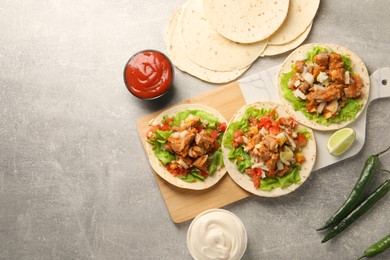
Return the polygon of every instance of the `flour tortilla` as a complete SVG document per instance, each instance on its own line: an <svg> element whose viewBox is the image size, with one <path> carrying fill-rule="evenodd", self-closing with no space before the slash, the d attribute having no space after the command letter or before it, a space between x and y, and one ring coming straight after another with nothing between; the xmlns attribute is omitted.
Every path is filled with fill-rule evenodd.
<svg viewBox="0 0 390 260"><path fill-rule="evenodd" d="M276 0L272 1L268 0L248 0L244 1L224 0L203 0L204 4L204 8L207 18L214 30L232 41L243 43L252 43L264 40L272 34L281 26L287 15L289 7L289 0Z"/></svg>
<svg viewBox="0 0 390 260"><path fill-rule="evenodd" d="M342 128L353 122L355 120L346 121L339 123L335 123L327 125L323 125L315 122L307 118L302 112L294 110L291 103L283 97L281 87L280 80L282 75L291 71L291 65L295 63L296 60L306 59L306 54L313 49L314 46L319 46L343 55L349 57L351 60L351 68L353 73L359 74L362 80L364 87L363 86L361 96L357 99L362 105L361 109L356 116L355 119L360 115L368 101L370 85L369 76L367 69L363 61L354 53L350 50L340 45L317 43L310 43L312 44L307 44L300 47L294 51L286 58L279 71L276 78L280 99L289 113L300 123L314 129L323 131L330 130L334 130Z"/></svg>
<svg viewBox="0 0 390 260"><path fill-rule="evenodd" d="M290 4L288 13L286 19L277 31L268 38L268 43L274 45L280 45L285 44L293 40L303 33L307 28L314 18L319 6L320 0L290 0Z"/></svg>
<svg viewBox="0 0 390 260"><path fill-rule="evenodd" d="M207 19L203 8L203 4L202 0L190 0L182 7L183 11L180 23L183 40L187 56L194 62L199 65L208 69L218 71L229 71L243 69L248 67L256 60L266 47L266 41L258 42L251 44L240 44L225 38L212 29Z"/></svg>
<svg viewBox="0 0 390 260"><path fill-rule="evenodd" d="M154 170L160 177L164 179L171 184L180 188L196 190L201 190L206 189L214 185L224 176L226 172L226 168L224 167L217 169L212 175L207 177L204 181L199 181L191 183L186 182L172 175L155 155L152 149L153 148L150 143L146 142L146 149L150 164ZM202 110L207 112L217 118L221 123L223 122L227 123L227 120L217 111L211 107L199 104L185 104L172 107L166 110L159 114L156 118L152 120L151 124L156 124L160 123L165 115L171 117L182 111L187 110Z"/></svg>
<svg viewBox="0 0 390 260"><path fill-rule="evenodd" d="M304 155L306 160L301 166L300 172L301 182L298 184L293 184L287 187L283 188L279 187L269 191L264 191L260 189L255 189L252 181L248 175L244 173L239 172L237 168L236 164L228 159L228 153L231 151L223 145L222 146L224 161L227 170L231 178L241 187L249 192L259 196L266 197L275 197L282 196L294 191L304 183L309 176L311 172L315 162L316 158L316 144L314 135L312 130L308 128L298 124L298 129L304 129L310 133L311 137L302 151ZM258 109L267 108L276 108L279 117L288 117L289 115L282 105L274 102L257 102L250 104L246 105L237 112L235 114L230 121L229 124L241 120L246 110L250 107L254 107ZM222 143L225 141L223 139Z"/></svg>
<svg viewBox="0 0 390 260"><path fill-rule="evenodd" d="M271 56L281 54L291 50L297 47L302 44L309 34L312 27L312 23L310 23L310 24L303 33L293 40L292 41L285 44L280 45L276 45L268 44L266 48L262 54L261 53L261 57L266 56Z"/></svg>
<svg viewBox="0 0 390 260"><path fill-rule="evenodd" d="M195 63L186 56L186 52L181 34L179 33L181 28L179 27L180 23L180 19L182 14L182 8L178 8L175 12L171 19L166 32L166 37L165 37L168 48L167 52L168 56L171 60L174 65L181 70L190 74L202 80L213 83L226 83L231 81L237 78L243 74L250 66L241 69L229 71L220 71L210 70L199 65Z"/></svg>

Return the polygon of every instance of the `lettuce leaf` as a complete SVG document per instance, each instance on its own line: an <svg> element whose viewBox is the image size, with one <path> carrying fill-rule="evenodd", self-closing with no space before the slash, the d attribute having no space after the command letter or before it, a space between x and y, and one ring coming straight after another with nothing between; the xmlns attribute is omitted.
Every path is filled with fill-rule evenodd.
<svg viewBox="0 0 390 260"><path fill-rule="evenodd" d="M295 183L299 184L301 179L300 176L300 169L299 165L294 165L293 170L291 171L286 175L282 177L270 178L266 178L261 180L260 189L266 191L268 191L278 187L283 188L287 187Z"/></svg>
<svg viewBox="0 0 390 260"><path fill-rule="evenodd" d="M208 168L208 174L211 175L217 170L219 166L222 167L224 166L223 158L221 150L220 149L215 152L209 158L210 164Z"/></svg>
<svg viewBox="0 0 390 260"><path fill-rule="evenodd" d="M201 119L202 123L203 122L207 121L208 123L207 127L210 128L215 129L218 123L219 124L220 123L218 119L212 115L202 110L185 110L178 113L174 116L174 121L170 124L173 126L180 126L180 125L188 116L192 115Z"/></svg>
<svg viewBox="0 0 390 260"><path fill-rule="evenodd" d="M164 148L164 144L161 143L157 141L155 143L154 141L153 149L152 149L156 157L165 165L170 162L176 159L176 156L168 151Z"/></svg>

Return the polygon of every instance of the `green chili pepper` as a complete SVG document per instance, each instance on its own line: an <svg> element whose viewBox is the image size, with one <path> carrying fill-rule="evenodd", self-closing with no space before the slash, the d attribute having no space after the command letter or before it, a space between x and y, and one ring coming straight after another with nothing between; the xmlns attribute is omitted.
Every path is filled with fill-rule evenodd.
<svg viewBox="0 0 390 260"><path fill-rule="evenodd" d="M340 233L366 212L378 201L387 194L387 193L390 189L390 179L388 179L373 192L357 207L338 224L332 228L332 229L324 238L321 242L322 243L323 243L331 239Z"/></svg>
<svg viewBox="0 0 390 260"><path fill-rule="evenodd" d="M379 162L379 156L384 153L388 151L390 148L389 146L387 149L381 152L371 156L366 160L365 165L358 180L353 189L346 200L343 204L329 219L321 228L317 229L317 231L325 229L333 226L339 222L354 209L357 204L364 193L366 189L372 178L377 170Z"/></svg>
<svg viewBox="0 0 390 260"><path fill-rule="evenodd" d="M365 257L372 257L378 254L383 252L388 248L390 247L390 234L388 235L379 241L368 248L364 251L364 255L358 259L361 259Z"/></svg>

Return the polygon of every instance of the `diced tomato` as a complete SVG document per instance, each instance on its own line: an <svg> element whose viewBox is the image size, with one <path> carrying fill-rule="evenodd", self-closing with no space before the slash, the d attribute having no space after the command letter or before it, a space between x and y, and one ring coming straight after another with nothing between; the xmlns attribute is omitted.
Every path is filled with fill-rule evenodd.
<svg viewBox="0 0 390 260"><path fill-rule="evenodd" d="M263 127L268 131L272 125L272 123L273 122L269 121L265 123Z"/></svg>
<svg viewBox="0 0 390 260"><path fill-rule="evenodd" d="M214 140L213 145L213 150L215 151L219 149L220 145L220 143L216 140Z"/></svg>
<svg viewBox="0 0 390 260"><path fill-rule="evenodd" d="M263 126L268 132L269 129L272 125L272 120L270 118L266 117L262 117L259 121L258 125L257 125L260 130Z"/></svg>
<svg viewBox="0 0 390 260"><path fill-rule="evenodd" d="M219 134L216 130L212 130L210 134L210 135L213 139L217 139Z"/></svg>
<svg viewBox="0 0 390 260"><path fill-rule="evenodd" d="M182 171L176 163L169 163L167 167L167 169L172 175L176 177L178 175L182 175L181 173Z"/></svg>
<svg viewBox="0 0 390 260"><path fill-rule="evenodd" d="M204 177L207 177L208 175L208 173L204 171L199 171L198 174Z"/></svg>
<svg viewBox="0 0 390 260"><path fill-rule="evenodd" d="M298 133L297 136L296 141L296 145L299 147L305 146L307 144L307 140L306 136L300 133Z"/></svg>
<svg viewBox="0 0 390 260"><path fill-rule="evenodd" d="M257 178L251 179L253 180L254 188L257 189L260 185L260 177L255 177Z"/></svg>
<svg viewBox="0 0 390 260"><path fill-rule="evenodd" d="M278 122L280 125L287 126L289 125L289 121L284 117L280 117L278 120Z"/></svg>
<svg viewBox="0 0 390 260"><path fill-rule="evenodd" d="M237 147L245 142L244 141L244 140L242 136L238 136L237 138L234 138L233 142L232 140L232 145L235 147Z"/></svg>
<svg viewBox="0 0 390 260"><path fill-rule="evenodd" d="M249 174L253 182L255 188L257 189L260 185L260 181L262 174L262 173L261 169L255 168L253 169L248 169L247 168L246 173Z"/></svg>
<svg viewBox="0 0 390 260"><path fill-rule="evenodd" d="M270 133L274 135L278 135L281 131L280 127L276 126L274 126L269 129Z"/></svg>
<svg viewBox="0 0 390 260"><path fill-rule="evenodd" d="M198 132L198 133L202 131L204 128L204 126L202 125L197 125L196 128Z"/></svg>
<svg viewBox="0 0 390 260"><path fill-rule="evenodd" d="M233 133L234 138L236 138L242 136L244 133L244 131L240 129L239 130L235 130Z"/></svg>
<svg viewBox="0 0 390 260"><path fill-rule="evenodd" d="M146 137L149 138L150 138L153 133L155 133L158 128L157 125L152 125L146 133Z"/></svg>
<svg viewBox="0 0 390 260"><path fill-rule="evenodd" d="M224 122L222 123L221 123L217 125L217 131L220 132L225 132L227 127L226 123Z"/></svg>
<svg viewBox="0 0 390 260"><path fill-rule="evenodd" d="M159 130L166 131L167 131L171 130L171 126L167 123L165 122L161 127L160 125Z"/></svg>

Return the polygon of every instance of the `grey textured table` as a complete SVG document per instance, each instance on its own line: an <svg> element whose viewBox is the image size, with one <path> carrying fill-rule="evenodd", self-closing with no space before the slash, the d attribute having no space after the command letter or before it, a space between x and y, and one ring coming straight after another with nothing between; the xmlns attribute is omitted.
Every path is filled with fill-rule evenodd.
<svg viewBox="0 0 390 260"><path fill-rule="evenodd" d="M172 222L137 134L135 122L139 117L218 87L203 82L177 70L174 91L158 101L143 102L131 96L123 85L122 70L127 59L137 51L148 48L166 51L163 33L170 16L184 1L122 1L0 0L0 259L191 259L186 246L186 234L190 221L178 225ZM224 208L240 217L248 231L249 242L244 259L353 259L361 255L366 247L389 233L390 197L384 199L344 233L328 243L320 244L323 234L315 231L348 195L367 157L390 145L390 99L375 101L369 108L366 144L362 151L352 159L347 160L312 174L300 189L287 196L274 199L250 197ZM381 67L390 66L390 2L385 0L345 1L327 0L322 1L310 35L306 42L325 42L342 44L357 53L365 62L370 73ZM243 77L281 63L286 55L259 59ZM386 172L375 177L370 189L390 177ZM390 153L381 158L381 168L390 169ZM390 259L390 250L377 259Z"/></svg>

